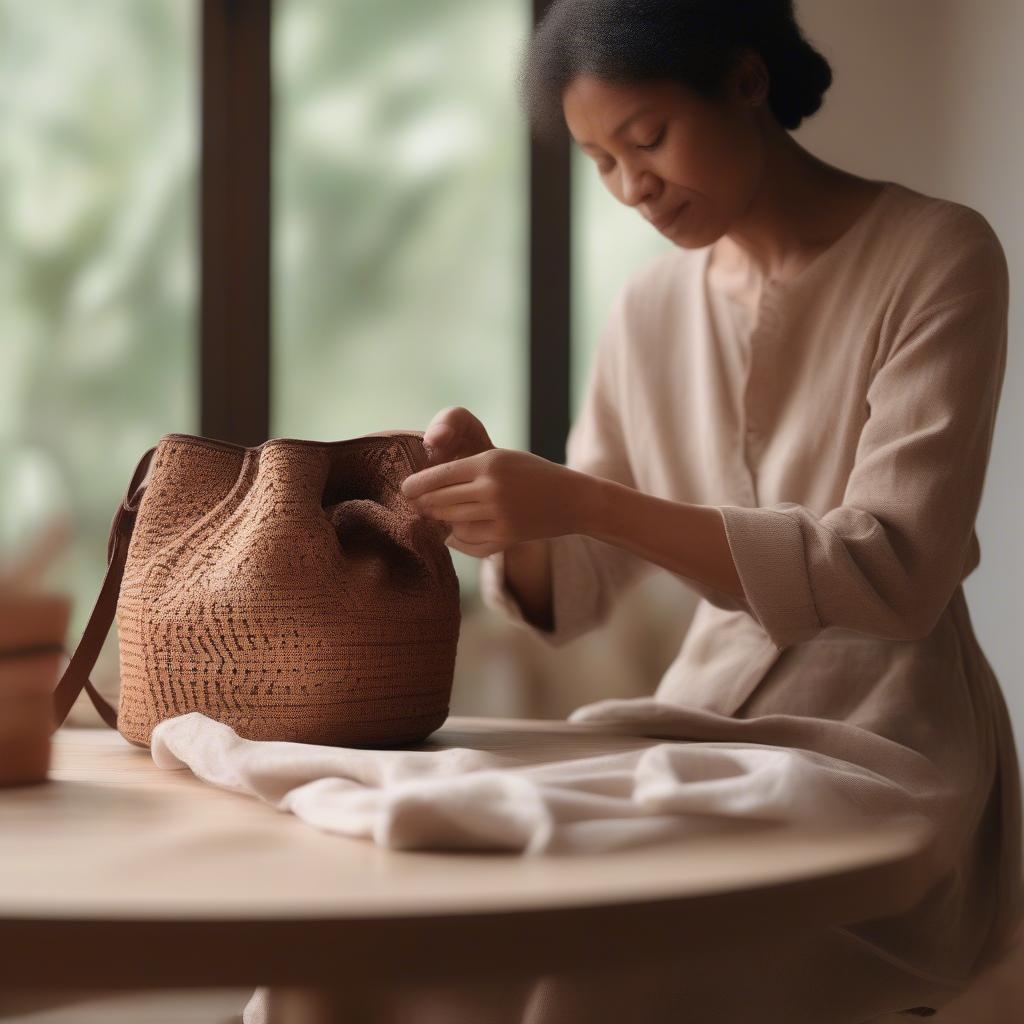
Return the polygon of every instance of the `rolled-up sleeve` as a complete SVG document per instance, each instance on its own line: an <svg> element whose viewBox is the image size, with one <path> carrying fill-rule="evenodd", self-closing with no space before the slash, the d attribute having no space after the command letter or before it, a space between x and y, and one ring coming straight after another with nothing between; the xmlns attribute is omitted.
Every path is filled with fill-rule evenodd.
<svg viewBox="0 0 1024 1024"><path fill-rule="evenodd" d="M560 646L606 622L618 597L655 568L654 564L626 550L583 534L569 534L546 539L551 559L553 629L546 630L529 621L506 583L504 550L481 558L479 583L483 602L490 607L502 611L515 623L530 628L552 646ZM628 308L629 294L628 283L617 293L593 355L581 404L566 441L566 464L570 469L637 487L626 444L621 393L623 385L622 360L628 340Z"/></svg>
<svg viewBox="0 0 1024 1024"><path fill-rule="evenodd" d="M980 502L1006 363L1009 278L1003 250L993 234L976 247L967 247L925 304L898 326L867 390L868 413L841 505L819 515L800 503L786 502L755 508L724 505L719 508L749 611L779 648L811 638L824 627L835 626L893 639L917 639L931 632L966 572L970 571L975 521Z"/></svg>

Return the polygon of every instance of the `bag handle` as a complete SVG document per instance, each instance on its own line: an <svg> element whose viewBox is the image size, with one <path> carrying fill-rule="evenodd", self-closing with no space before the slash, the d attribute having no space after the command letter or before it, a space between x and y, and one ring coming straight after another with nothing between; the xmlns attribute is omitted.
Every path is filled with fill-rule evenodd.
<svg viewBox="0 0 1024 1024"><path fill-rule="evenodd" d="M94 706L109 728L117 729L117 712L96 690L89 677L114 620L127 553L139 505L146 488L142 482L149 468L156 449L155 445L142 455L133 474L127 490L113 518L107 545L108 564L98 597L79 643L54 691L54 731L62 725L83 688L87 691Z"/></svg>

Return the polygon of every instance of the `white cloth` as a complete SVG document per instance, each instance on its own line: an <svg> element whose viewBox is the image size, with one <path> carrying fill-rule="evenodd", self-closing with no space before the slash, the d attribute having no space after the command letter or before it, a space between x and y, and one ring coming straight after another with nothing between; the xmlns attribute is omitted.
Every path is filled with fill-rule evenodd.
<svg viewBox="0 0 1024 1024"><path fill-rule="evenodd" d="M161 722L152 733L152 758L161 769L187 768L205 782L259 798L324 831L373 840L378 845L398 849L488 849L532 854L591 853L633 846L715 828L714 821L748 820L824 824L870 824L882 814L926 819L944 812L946 787L923 758L898 783L871 769L810 750L741 742L654 742L639 749L522 765L515 758L469 748L376 750L242 739L228 726L195 711ZM569 721L624 724L632 734L688 740L717 715L641 699L604 701L575 710Z"/></svg>
<svg viewBox="0 0 1024 1024"><path fill-rule="evenodd" d="M467 748L374 750L246 740L225 725L196 712L163 721L154 730L151 749L154 763L164 769L187 769L210 784L263 800L319 829L399 849L488 849L529 855L608 851L759 821L853 824L879 821L880 817L935 822L957 815L957 790L926 757L848 724L780 716L769 726L648 698L603 700L575 710L568 722L597 723L610 733L650 739L633 749L524 764L517 756ZM857 1024L881 1013L950 998L953 992L942 979L930 978L875 948L859 929L831 928L814 936L765 936L765 955L778 958L762 985L778 988L776 1009L759 1003L757 1024L822 1024L821 1006L829 1006L829 1024ZM616 998L652 998L653 979L626 971L596 979L553 976L537 979L529 1010L492 1018L532 1024L596 1020L597 1002L610 1007ZM675 991L653 984L671 1006L650 1010L650 1021L673 1019L671 1007L687 1003L695 1021L738 1020L714 1015L726 995L714 979L734 968L747 974L763 966L703 964L691 988ZM823 971L808 989L803 965L812 954L833 969L840 961L852 982L834 994ZM244 1024L261 1024L267 1019L267 990L257 989L245 1010ZM846 748L857 751L857 763L822 752ZM951 854L936 848L933 864L936 875ZM493 1006L510 1006L508 991L495 991ZM776 742L746 742L754 729Z"/></svg>

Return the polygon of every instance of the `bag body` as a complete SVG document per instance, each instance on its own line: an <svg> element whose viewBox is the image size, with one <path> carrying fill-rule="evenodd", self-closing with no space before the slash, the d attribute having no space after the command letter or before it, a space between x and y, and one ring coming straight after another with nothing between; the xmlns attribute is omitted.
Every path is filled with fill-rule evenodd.
<svg viewBox="0 0 1024 1024"><path fill-rule="evenodd" d="M111 608L111 572L120 577L116 600L121 676L119 710L103 715L129 742L148 747L153 727L165 718L196 710L228 725L245 738L353 746L386 746L421 741L447 718L461 618L458 580L446 542L448 524L422 516L399 488L405 477L429 465L420 431L386 431L330 443L277 438L249 448L187 434L168 434L142 458L150 472L145 486L134 480L111 529L106 605ZM87 680L58 687L57 714L60 722L83 684L98 698Z"/></svg>

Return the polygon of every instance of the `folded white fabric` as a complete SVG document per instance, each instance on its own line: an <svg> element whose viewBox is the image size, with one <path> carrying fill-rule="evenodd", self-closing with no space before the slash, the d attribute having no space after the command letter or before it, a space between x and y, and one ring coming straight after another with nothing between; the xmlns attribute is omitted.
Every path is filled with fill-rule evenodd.
<svg viewBox="0 0 1024 1024"><path fill-rule="evenodd" d="M966 808L962 783L928 757L894 740L846 722L779 714L744 720L648 698L602 700L576 709L565 724L581 723L588 756L572 757L572 734L549 747L549 758L499 743L499 753L464 746L378 750L243 740L228 726L195 712L160 722L151 736L152 760L163 769L187 769L211 784L259 798L320 829L401 849L488 849L523 854L593 853L768 822L855 825L887 818L929 820L935 833L933 869L939 874L961 845ZM941 886L914 918L829 930L814 939L813 949L836 948L828 981L832 1007L849 1003L847 1016L833 1012L833 1020L860 1021L883 1009L921 1003L943 988L933 971L946 966L948 923L958 910ZM575 1024L595 1019L582 995L597 984L590 979L548 979L542 984L566 987L570 1004L588 1008L570 1021L550 991L552 1011L531 1017L531 1024ZM770 1024L821 1019L809 996L803 1017L796 1011L796 981L773 1011L759 1002L760 1018ZM676 1020L679 1004L695 1010L701 998L712 1020L725 983L701 994L697 978L686 992L672 995L666 1019ZM266 1024L268 990L258 987L244 1009L244 1024ZM751 976L752 965L724 963L722 977ZM680 974L672 967L660 983L645 988L676 993L667 983ZM815 968L825 985L825 967Z"/></svg>
<svg viewBox="0 0 1024 1024"><path fill-rule="evenodd" d="M591 852L628 847L756 821L853 824L877 820L878 814L931 817L941 784L928 760L900 747L915 763L895 774L816 751L810 734L807 747L700 738L749 723L646 698L637 700L605 700L575 710L568 722L598 722L615 732L652 737L649 745L590 756L526 764L516 758L468 748L374 750L242 739L228 726L196 712L163 721L152 733L151 750L154 763L164 769L189 768L198 778L217 786L257 797L320 829L403 849L490 849L535 854ZM861 733L861 741L885 743L882 738Z"/></svg>

